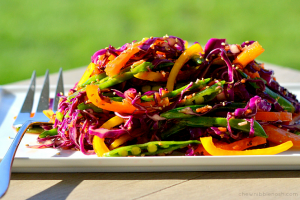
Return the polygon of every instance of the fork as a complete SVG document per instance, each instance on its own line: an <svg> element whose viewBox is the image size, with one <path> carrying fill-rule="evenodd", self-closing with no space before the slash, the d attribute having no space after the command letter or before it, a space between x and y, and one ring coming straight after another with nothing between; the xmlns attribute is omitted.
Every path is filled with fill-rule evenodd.
<svg viewBox="0 0 300 200"><path fill-rule="evenodd" d="M33 125L51 124L48 118L43 114L43 110L49 109L49 72L47 69L45 76L45 78L41 92L40 97L37 108L34 117L30 117L34 100L35 86L36 72L35 74L35 70L32 75L30 85L25 98L24 102L20 111L13 125L15 127L20 127L20 128L13 141L10 147L2 160L0 164L0 198L4 196L8 189L10 181L11 174L11 170L15 155L17 149L24 134L29 127ZM62 69L60 69L59 74L57 85L55 93L55 96L52 109L53 109L54 114L57 110L59 98L57 94L64 91L62 75Z"/></svg>

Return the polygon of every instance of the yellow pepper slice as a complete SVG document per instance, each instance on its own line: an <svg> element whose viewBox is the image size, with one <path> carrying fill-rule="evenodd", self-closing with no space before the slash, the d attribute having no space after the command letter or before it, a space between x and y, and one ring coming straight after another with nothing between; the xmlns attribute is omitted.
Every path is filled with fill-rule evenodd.
<svg viewBox="0 0 300 200"><path fill-rule="evenodd" d="M94 136L93 141L93 147L98 157L102 157L104 153L108 152L110 151L104 142L104 138L101 138L97 136ZM102 124L101 128L111 129L112 128L124 122L124 119L118 116L114 116L103 124Z"/></svg>
<svg viewBox="0 0 300 200"><path fill-rule="evenodd" d="M198 55L204 51L200 45L201 44L196 43L184 51L176 61L174 64L174 65L171 70L167 83L166 88L167 88L169 92L173 91L176 78L179 72L182 67L192 56L197 55Z"/></svg>
<svg viewBox="0 0 300 200"><path fill-rule="evenodd" d="M130 135L126 134L123 135L117 139L113 142L111 144L109 147L109 149L114 149L119 146L128 141L131 137Z"/></svg>
<svg viewBox="0 0 300 200"><path fill-rule="evenodd" d="M216 156L220 156L231 155L229 156L238 155L274 155L285 151L289 149L293 146L293 143L290 141L288 141L279 145L267 148L261 149L257 149L240 151L230 150L226 150L219 148L218 148L213 144L212 137L201 137L200 140L204 148L210 155Z"/></svg>
<svg viewBox="0 0 300 200"><path fill-rule="evenodd" d="M90 76L93 72L96 66L94 63L90 63L87 68L83 75L78 83L78 86L82 85L84 83L88 80Z"/></svg>
<svg viewBox="0 0 300 200"><path fill-rule="evenodd" d="M49 109L50 110L43 110L43 114L51 120L48 122L53 123L54 123L55 120L54 113L53 111Z"/></svg>
<svg viewBox="0 0 300 200"><path fill-rule="evenodd" d="M151 81L156 82L162 81L166 81L168 76L168 75L166 72L163 76L163 74L159 72L154 72L150 71L152 72L140 72L134 75L134 77L138 78L139 79Z"/></svg>

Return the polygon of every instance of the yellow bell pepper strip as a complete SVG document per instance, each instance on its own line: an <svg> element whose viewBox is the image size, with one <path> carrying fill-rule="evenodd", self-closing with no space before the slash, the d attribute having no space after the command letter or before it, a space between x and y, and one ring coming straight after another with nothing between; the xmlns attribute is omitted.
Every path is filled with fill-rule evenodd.
<svg viewBox="0 0 300 200"><path fill-rule="evenodd" d="M156 82L162 82L167 81L169 74L170 73L162 72L156 72L150 71L152 72L148 72L144 71L146 72L140 72L134 75L134 77L138 78L139 79L151 81Z"/></svg>
<svg viewBox="0 0 300 200"><path fill-rule="evenodd" d="M167 83L166 88L167 88L169 92L173 91L176 78L179 72L182 67L190 58L203 52L203 50L200 44L196 43L184 51L180 56L175 62L174 65L171 70Z"/></svg>
<svg viewBox="0 0 300 200"><path fill-rule="evenodd" d="M257 41L244 48L242 54L241 52L233 62L233 64L239 64L243 67L245 67L248 63L252 61L262 53L264 52L264 50L260 44Z"/></svg>
<svg viewBox="0 0 300 200"><path fill-rule="evenodd" d="M232 156L247 155L274 155L285 151L289 149L293 146L293 143L290 141L288 141L279 145L262 149L257 149L240 151L230 150L226 150L219 148L217 148L214 144L212 140L212 137L201 137L200 140L205 150L210 154L214 156L224 156L228 155Z"/></svg>
<svg viewBox="0 0 300 200"><path fill-rule="evenodd" d="M109 101L102 100L99 95L98 92L98 86L96 85L87 85L86 87L86 91L88 99L96 106L105 110L117 112L122 113L132 113L138 109L132 105L131 102L127 99L121 102L113 101L106 99Z"/></svg>
<svg viewBox="0 0 300 200"><path fill-rule="evenodd" d="M97 66L93 63L90 63L87 68L80 80L77 85L79 86L86 82L89 78L91 74L92 74L96 67Z"/></svg>
<svg viewBox="0 0 300 200"><path fill-rule="evenodd" d="M49 109L50 110L43 110L43 114L51 120L48 122L53 123L54 123L55 119L54 112L53 111Z"/></svg>
<svg viewBox="0 0 300 200"><path fill-rule="evenodd" d="M129 135L127 134L125 134L123 135L118 138L113 142L112 143L109 147L110 150L114 149L118 147L129 140L129 139L133 138Z"/></svg>
<svg viewBox="0 0 300 200"><path fill-rule="evenodd" d="M111 151L109 150L104 142L104 138L101 138L97 136L94 136L93 141L93 146L94 150L98 157L102 157L104 153ZM124 122L124 119L118 116L114 116L103 124L102 124L101 128L111 129L112 128Z"/></svg>
<svg viewBox="0 0 300 200"><path fill-rule="evenodd" d="M118 74L119 74L120 71L125 65L132 56L139 51L140 51L139 46L143 44L147 39L145 37L142 41L135 43L130 44L126 50L125 50L118 56L107 64L105 70L106 74L110 77L112 77Z"/></svg>

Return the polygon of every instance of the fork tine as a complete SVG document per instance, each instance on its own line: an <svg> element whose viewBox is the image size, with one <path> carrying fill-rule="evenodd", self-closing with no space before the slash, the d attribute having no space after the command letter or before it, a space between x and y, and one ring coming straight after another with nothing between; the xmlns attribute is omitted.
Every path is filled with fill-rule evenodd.
<svg viewBox="0 0 300 200"><path fill-rule="evenodd" d="M43 112L43 110L45 110L49 109L49 70L47 70L45 75L45 79L43 85L40 97L38 104L38 106L36 112Z"/></svg>
<svg viewBox="0 0 300 200"><path fill-rule="evenodd" d="M36 73L37 72L33 71L29 88L26 95L24 102L18 115L13 125L15 126L20 125L23 123L24 123L24 118L27 119L29 118L31 113L34 99L35 87Z"/></svg>
<svg viewBox="0 0 300 200"><path fill-rule="evenodd" d="M59 96L56 95L59 93L64 93L63 77L62 74L62 68L60 68L59 75L57 83L57 86L55 92L55 96L53 104L53 112L55 113L57 111L59 99Z"/></svg>

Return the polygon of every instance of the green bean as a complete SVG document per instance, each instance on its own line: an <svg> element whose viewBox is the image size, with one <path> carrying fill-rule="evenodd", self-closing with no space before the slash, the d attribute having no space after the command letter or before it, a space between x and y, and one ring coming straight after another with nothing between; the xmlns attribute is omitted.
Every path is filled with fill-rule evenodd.
<svg viewBox="0 0 300 200"><path fill-rule="evenodd" d="M169 153L177 149L183 148L189 145L190 144L200 144L201 142L197 140L191 140L187 141L154 141L142 144L133 145L120 147L111 151L108 152L103 155L105 157L110 157L131 156L141 156L145 155L145 156L162 154L163 153Z"/></svg>

